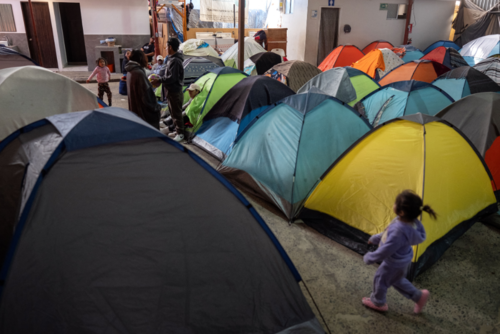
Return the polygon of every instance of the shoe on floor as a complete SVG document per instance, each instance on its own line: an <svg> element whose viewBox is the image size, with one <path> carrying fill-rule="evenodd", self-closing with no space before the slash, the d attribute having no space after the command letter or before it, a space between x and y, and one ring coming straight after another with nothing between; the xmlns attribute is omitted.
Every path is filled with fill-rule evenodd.
<svg viewBox="0 0 500 334"><path fill-rule="evenodd" d="M373 303L369 297L363 297L362 300L363 305L364 305L372 309L380 312L384 312L388 311L388 306L389 305L385 304L382 306L377 306Z"/></svg>
<svg viewBox="0 0 500 334"><path fill-rule="evenodd" d="M415 304L414 311L415 314L419 314L425 306L430 295L430 293L429 291L424 289L425 290L421 290L422 294L418 302Z"/></svg>
<svg viewBox="0 0 500 334"><path fill-rule="evenodd" d="M184 135L182 134L177 134L173 139L174 141L179 142L183 141L184 139Z"/></svg>
<svg viewBox="0 0 500 334"><path fill-rule="evenodd" d="M168 133L168 137L173 138L174 138L178 135L177 134L175 131L173 132Z"/></svg>

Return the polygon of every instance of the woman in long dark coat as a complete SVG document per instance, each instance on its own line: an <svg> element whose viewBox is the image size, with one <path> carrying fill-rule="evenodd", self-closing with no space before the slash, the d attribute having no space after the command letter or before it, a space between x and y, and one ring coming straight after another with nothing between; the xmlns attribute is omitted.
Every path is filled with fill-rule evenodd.
<svg viewBox="0 0 500 334"><path fill-rule="evenodd" d="M139 50L133 50L125 67L127 74L127 89L129 106L129 110L135 113L145 121L157 129L159 129L160 113L161 108L156 99L152 86L147 77L144 69L147 65L147 58L143 51Z"/></svg>

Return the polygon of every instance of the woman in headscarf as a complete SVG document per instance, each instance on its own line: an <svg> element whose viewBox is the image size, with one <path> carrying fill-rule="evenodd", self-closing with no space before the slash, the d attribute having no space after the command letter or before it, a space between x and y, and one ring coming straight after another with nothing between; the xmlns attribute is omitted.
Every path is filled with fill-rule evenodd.
<svg viewBox="0 0 500 334"><path fill-rule="evenodd" d="M159 130L160 112L161 108L157 101L151 84L147 77L144 69L148 63L147 58L144 52L140 50L133 50L130 55L129 60L125 68L127 71L127 89L129 106L129 110L137 114L141 118L155 128Z"/></svg>

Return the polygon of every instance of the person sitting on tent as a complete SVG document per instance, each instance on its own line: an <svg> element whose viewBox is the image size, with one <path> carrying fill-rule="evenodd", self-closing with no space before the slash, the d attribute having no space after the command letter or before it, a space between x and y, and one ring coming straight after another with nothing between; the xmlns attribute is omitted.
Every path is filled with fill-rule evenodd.
<svg viewBox="0 0 500 334"><path fill-rule="evenodd" d="M152 74L156 74L160 76L163 76L165 72L166 68L167 62L162 55L158 55L156 59L157 59L157 63L153 65L151 72Z"/></svg>
<svg viewBox="0 0 500 334"><path fill-rule="evenodd" d="M129 110L133 112L156 129L159 129L160 111L160 105L158 104L151 84L147 77L144 69L147 65L147 58L143 51L139 50L133 50L130 56L130 60L126 66L127 73L127 91L129 106Z"/></svg>
<svg viewBox="0 0 500 334"><path fill-rule="evenodd" d="M267 36L264 30L260 30L256 32L254 36L255 41L259 44L264 48L265 48L265 44L267 43Z"/></svg>
<svg viewBox="0 0 500 334"><path fill-rule="evenodd" d="M182 107L183 111L184 110L190 105L193 100L201 91L201 87L198 85L194 83L187 88L188 93L190 97L189 101L185 103Z"/></svg>
<svg viewBox="0 0 500 334"><path fill-rule="evenodd" d="M422 243L426 238L426 232L421 222L417 218L425 211L435 220L436 214L429 205L423 205L421 197L410 190L405 190L397 196L392 210L397 216L385 230L384 232L374 235L369 239L368 243L380 245L376 251L366 253L363 259L366 264L371 264L382 261L375 275L373 286L374 290L370 297L364 297L361 302L366 306L378 311L387 311L386 296L388 288L392 286L405 297L415 302L414 313L420 313L425 305L430 294L428 290L418 290L405 278L407 269L413 258L413 251L412 246Z"/></svg>

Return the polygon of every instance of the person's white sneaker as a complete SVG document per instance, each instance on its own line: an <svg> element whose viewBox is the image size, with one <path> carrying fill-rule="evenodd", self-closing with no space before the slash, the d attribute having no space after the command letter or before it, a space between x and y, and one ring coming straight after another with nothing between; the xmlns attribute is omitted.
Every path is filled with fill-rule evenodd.
<svg viewBox="0 0 500 334"><path fill-rule="evenodd" d="M179 142L183 141L184 139L184 135L182 134L177 134L173 139L174 141Z"/></svg>

